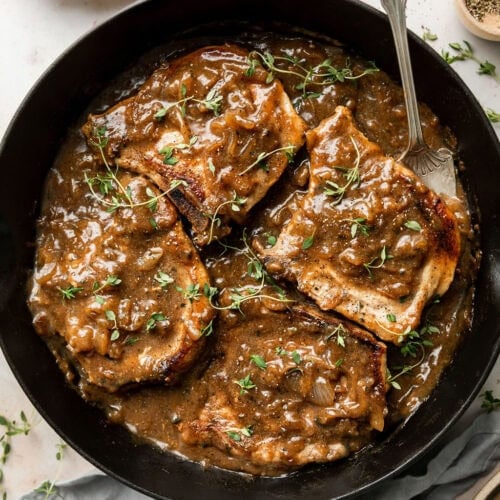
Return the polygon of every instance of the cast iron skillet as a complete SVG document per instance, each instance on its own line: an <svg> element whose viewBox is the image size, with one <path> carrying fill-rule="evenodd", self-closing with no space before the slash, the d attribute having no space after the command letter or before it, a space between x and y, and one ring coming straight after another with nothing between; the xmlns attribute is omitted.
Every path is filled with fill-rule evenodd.
<svg viewBox="0 0 500 500"><path fill-rule="evenodd" d="M500 205L500 146L478 103L454 72L431 50L413 35L410 41L418 94L455 133L460 145L460 154L468 168L462 178L472 199L476 197L482 225L481 244L484 256L479 274L472 331L466 335L454 362L446 370L436 390L408 421L384 440L341 462L320 466L310 466L284 479L250 478L216 469L204 470L199 466L135 441L123 428L107 424L102 413L84 402L65 382L45 344L34 332L26 305L25 282L33 261L34 224L44 179L67 128L111 78L136 60L139 55L190 28L221 19L257 22L274 20L288 23L335 37L354 47L393 76L398 75L390 30L385 17L359 2L351 0L250 0L184 0L180 2L159 0L138 5L114 18L83 38L63 55L43 76L27 97L10 126L0 149L0 162L3 180L0 189L0 329L2 348L20 384L44 417L64 439L98 467L138 490L158 497L222 499L231 498L337 498L364 492L371 486L401 471L429 450L472 401L484 381L499 352L500 254L500 225L497 219ZM237 33L239 28L230 22L225 29Z"/></svg>

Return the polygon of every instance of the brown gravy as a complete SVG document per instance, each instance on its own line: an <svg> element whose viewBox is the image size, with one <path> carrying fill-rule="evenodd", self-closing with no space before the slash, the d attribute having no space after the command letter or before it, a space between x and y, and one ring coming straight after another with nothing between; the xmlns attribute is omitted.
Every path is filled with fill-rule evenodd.
<svg viewBox="0 0 500 500"><path fill-rule="evenodd" d="M273 304L251 301L244 306L244 316L237 311L227 311L219 316L214 334L209 337L205 354L190 372L175 387L147 386L110 394L77 378L70 364L65 358L59 337L46 337L61 366L86 400L103 408L111 421L126 426L139 436L200 463L257 474L277 475L287 469L263 464L252 464L244 458L228 454L212 446L191 445L181 438L178 424L198 419L212 386L220 384L221 374L220 346L231 349L231 342L244 342L241 338L227 339L227 332L236 330L243 332L249 326L248 337L258 335L260 328L264 338L274 329L283 328L281 315L273 310ZM457 203L456 212L462 235L462 254L452 287L444 296L428 307L422 325L427 322L435 326L435 331L426 334L432 345L425 348L422 361L409 372L397 378L398 389L392 388L388 394L389 413L386 419L387 430L408 416L426 399L437 383L443 370L452 360L461 338L467 331L471 321L474 277L477 269L479 254L476 244L477 235L471 224L468 213ZM351 108L359 128L372 141L380 145L386 154L397 155L406 145L406 118L402 90L384 72L380 71L353 81L338 82L325 88L321 95L304 98L292 76L279 76L298 112L311 128L333 113L337 104ZM71 131L48 178L42 215L45 219L60 213L68 223L52 230L50 237L56 245L65 239L75 217L83 216L89 211L99 210L88 196L88 187L80 173L85 170L97 171L93 157L78 127ZM307 183L307 159L303 158L287 171L259 205L254 208L246 224L245 233L261 239L263 244L270 235L277 235L293 209L291 201L300 199ZM298 38L285 39L267 35L237 41L241 45L273 53L285 50L289 55L306 60L308 65L315 65L329 57L335 67L351 67L356 70L368 67L368 63L341 46ZM248 263L240 251L213 244L199 252L213 283L219 288L241 286L247 279L246 270ZM134 68L131 78L119 81L91 106L90 111L101 110L132 92L151 70L150 63ZM428 107L422 104L420 108L425 138L431 146L456 148L455 140L449 129L442 126ZM393 376L400 366L420 360L401 356L399 347L389 346L387 364ZM358 428L347 446L349 452L356 451L370 441L373 433ZM306 342L314 328L308 322L302 322L293 342ZM230 246L242 248L243 227L235 228L228 242ZM302 419L304 409L298 404L288 418ZM110 214L101 208L102 221L109 220ZM40 233L39 239L47 238L47 234ZM463 192L460 199L467 205ZM268 409L261 410L272 412L270 400ZM284 349L292 351L292 344Z"/></svg>

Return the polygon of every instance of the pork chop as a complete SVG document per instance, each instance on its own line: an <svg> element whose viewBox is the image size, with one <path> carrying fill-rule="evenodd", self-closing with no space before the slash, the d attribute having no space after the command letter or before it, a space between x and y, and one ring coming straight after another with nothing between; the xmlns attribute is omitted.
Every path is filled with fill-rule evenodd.
<svg viewBox="0 0 500 500"><path fill-rule="evenodd" d="M199 291L209 280L206 270L180 223L175 208L165 197L157 198L154 213L155 224L151 224L151 206L138 205L133 208L121 208L111 213L100 210L99 203L83 217L76 217L68 211L51 218L50 210L40 221L39 245L29 299L35 330L46 338L59 357L69 360L75 366L85 381L113 392L125 386L147 382L173 383L178 374L188 369L204 347L204 327L210 324L214 313L207 300ZM138 204L160 192L146 179L124 173L119 180L128 193L132 202Z"/></svg>
<svg viewBox="0 0 500 500"><path fill-rule="evenodd" d="M314 462L324 462L339 459L363 446L372 436L374 430L383 430L386 411L386 347L367 332L347 321L342 321L309 306L284 313L269 312L262 316L254 316L245 322L220 332L217 356L205 375L208 391L205 406L195 421L188 420L179 424L182 438L189 445L212 446L234 456L246 458L251 465L264 465L275 472Z"/></svg>
<svg viewBox="0 0 500 500"><path fill-rule="evenodd" d="M203 245L230 232L229 221L242 222L250 210L279 178L296 151L304 142L305 123L296 113L280 82L269 78L269 74L261 68L250 64L247 51L236 46L225 45L200 49L155 71L134 96L118 103L102 115L91 115L83 130L91 145L95 145L95 131L105 130L107 135L105 153L109 159L114 158L119 167L146 175L164 191L170 188L173 179L186 181L168 195L191 224L196 243Z"/></svg>
<svg viewBox="0 0 500 500"><path fill-rule="evenodd" d="M349 109L339 106L333 116L322 121L318 127L307 133L307 145L310 155L310 182L308 191L282 231L274 247L260 251L269 272L297 283L298 289L315 300L322 309L336 311L361 324L384 340L398 343L419 324L424 305L434 296L444 294L452 281L460 250L459 232L455 218L444 202L424 185L412 171L384 154L376 144L370 142L355 126Z"/></svg>

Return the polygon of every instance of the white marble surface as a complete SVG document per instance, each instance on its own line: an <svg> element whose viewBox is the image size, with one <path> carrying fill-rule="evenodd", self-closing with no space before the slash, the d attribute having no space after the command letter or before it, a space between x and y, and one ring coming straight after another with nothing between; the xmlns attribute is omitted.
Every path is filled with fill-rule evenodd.
<svg viewBox="0 0 500 500"><path fill-rule="evenodd" d="M82 35L118 11L135 2L126 0L0 0L0 137L4 133L16 109L29 89L43 72L60 53ZM0 495L5 491L8 499L17 498L46 480L65 480L77 477L93 470L93 466L71 450L66 450L63 461L56 461L56 446L61 440L36 412L12 375L2 354L0 352L0 415L18 419L20 410L24 410L28 417L35 425L28 436L17 436L13 438L11 455L3 468L5 476L0 486ZM420 36L424 25L439 38L430 45L438 51L446 47L449 42L467 40L471 42L479 58L488 60L496 65L500 74L500 44L481 40L465 31L455 14L452 0L408 0L408 26ZM477 75L475 62L467 61L454 64L456 70L478 98L483 107L492 108L500 113L500 84L491 77ZM493 389L498 396L498 380L500 376L500 366L498 362L485 385L486 389ZM458 425L463 427L480 410L477 400ZM378 7L379 0L366 0L368 4ZM496 124L495 129L500 137L500 125Z"/></svg>

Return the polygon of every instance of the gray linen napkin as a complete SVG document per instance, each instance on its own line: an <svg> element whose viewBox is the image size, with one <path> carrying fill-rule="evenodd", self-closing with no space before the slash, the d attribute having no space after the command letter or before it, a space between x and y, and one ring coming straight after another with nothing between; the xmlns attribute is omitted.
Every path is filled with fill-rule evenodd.
<svg viewBox="0 0 500 500"><path fill-rule="evenodd" d="M426 473L421 476L406 475L386 481L365 495L360 496L360 500L409 500L425 493L425 500L449 500L470 488L478 478L491 470L500 460L500 412L479 415L470 427L458 437L448 443L427 465ZM63 484L57 485L59 497L68 500L143 500L147 497L130 489L110 477L99 475L93 475ZM22 500L41 500L45 498L43 494L32 492L22 497Z"/></svg>
<svg viewBox="0 0 500 500"><path fill-rule="evenodd" d="M446 444L443 448L427 465L427 469L424 475L418 476L407 475L385 481L379 486L360 498L360 500L409 500L415 498L424 493L426 500L450 500L467 490L482 476L491 470L500 460L500 412L479 415L472 424L458 437Z"/></svg>

